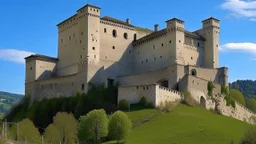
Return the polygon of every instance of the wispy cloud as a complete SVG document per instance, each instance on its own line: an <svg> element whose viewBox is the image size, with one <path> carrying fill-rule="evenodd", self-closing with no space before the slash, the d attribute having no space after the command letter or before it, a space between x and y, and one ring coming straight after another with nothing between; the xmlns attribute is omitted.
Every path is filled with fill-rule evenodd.
<svg viewBox="0 0 256 144"><path fill-rule="evenodd" d="M221 8L228 10L231 12L230 14L235 17L245 17L252 21L256 21L256 0L247 0L249 1L243 0L226 0L221 6Z"/></svg>
<svg viewBox="0 0 256 144"><path fill-rule="evenodd" d="M241 52L245 52L256 55L256 43L245 42L243 43L228 43L220 46L220 51L234 51Z"/></svg>
<svg viewBox="0 0 256 144"><path fill-rule="evenodd" d="M24 64L25 62L24 58L31 55L31 54L35 54L34 53L26 51L19 50L15 49L0 49L0 60L4 60L13 62L21 64Z"/></svg>

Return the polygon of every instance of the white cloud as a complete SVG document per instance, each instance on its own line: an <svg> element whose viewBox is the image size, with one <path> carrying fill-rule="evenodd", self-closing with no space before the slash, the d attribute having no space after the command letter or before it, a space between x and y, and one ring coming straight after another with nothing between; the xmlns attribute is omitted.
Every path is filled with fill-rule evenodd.
<svg viewBox="0 0 256 144"><path fill-rule="evenodd" d="M256 43L253 43L245 42L243 43L228 43L220 46L220 51L232 51L245 52L256 55Z"/></svg>
<svg viewBox="0 0 256 144"><path fill-rule="evenodd" d="M243 0L227 0L221 5L221 9L222 8L230 11L232 16L239 17L244 17L248 18L252 21L256 21L256 0L247 0L249 1Z"/></svg>
<svg viewBox="0 0 256 144"><path fill-rule="evenodd" d="M17 63L24 64L25 62L24 58L31 55L31 54L35 54L34 53L20 50L14 49L0 49L0 59L3 60L9 61Z"/></svg>

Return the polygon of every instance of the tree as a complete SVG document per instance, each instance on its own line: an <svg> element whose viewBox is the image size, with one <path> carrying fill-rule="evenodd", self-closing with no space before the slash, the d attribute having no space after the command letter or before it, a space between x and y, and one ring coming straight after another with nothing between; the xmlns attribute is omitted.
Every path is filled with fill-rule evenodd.
<svg viewBox="0 0 256 144"><path fill-rule="evenodd" d="M254 126L250 127L250 128L244 135L244 136L241 141L241 144L256 144L256 127Z"/></svg>
<svg viewBox="0 0 256 144"><path fill-rule="evenodd" d="M230 92L230 94L231 98L232 98L244 106L246 105L245 100L243 94L239 91L235 89L231 89Z"/></svg>
<svg viewBox="0 0 256 144"><path fill-rule="evenodd" d="M119 111L117 111L113 114L112 114L109 120L109 126L108 124L109 132L109 137L112 139L117 140L117 144L119 140L124 139L128 137L132 127L132 123L128 116L123 112Z"/></svg>
<svg viewBox="0 0 256 144"><path fill-rule="evenodd" d="M79 139L82 140L92 140L97 143L98 143L100 139L107 136L108 134L108 119L106 113L103 109L99 109L101 110L94 110L90 112L85 116L81 116L79 120Z"/></svg>
<svg viewBox="0 0 256 144"><path fill-rule="evenodd" d="M256 100L254 98L250 98L252 99L249 99L247 104L249 109L256 113Z"/></svg>
<svg viewBox="0 0 256 144"><path fill-rule="evenodd" d="M46 143L49 144L59 144L61 142L61 138L59 130L57 129L55 125L51 124L45 129L44 138Z"/></svg>
<svg viewBox="0 0 256 144"><path fill-rule="evenodd" d="M73 115L74 114L69 114L65 112L58 112L54 118L53 119L53 124L58 130L60 132L61 144L73 144L77 142L77 122Z"/></svg>
<svg viewBox="0 0 256 144"><path fill-rule="evenodd" d="M21 121L18 128L19 136L19 140L24 141L25 143L25 141L30 143L37 144L41 143L41 139L40 134L38 130L34 125L33 122L28 119L25 119Z"/></svg>

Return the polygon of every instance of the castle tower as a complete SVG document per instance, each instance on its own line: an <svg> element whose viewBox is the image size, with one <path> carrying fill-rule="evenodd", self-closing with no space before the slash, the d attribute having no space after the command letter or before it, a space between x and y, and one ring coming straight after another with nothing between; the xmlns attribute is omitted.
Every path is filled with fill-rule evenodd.
<svg viewBox="0 0 256 144"><path fill-rule="evenodd" d="M169 50L169 55L171 63L172 64L184 64L184 61L182 57L182 51L184 40L184 21L180 20L176 18L173 18L173 19L166 21L167 33L167 46Z"/></svg>
<svg viewBox="0 0 256 144"><path fill-rule="evenodd" d="M204 66L207 68L218 68L218 54L219 40L220 22L218 19L212 17L207 19L203 21L202 22L203 27L202 29L202 33L205 39L206 39L205 43L204 54Z"/></svg>

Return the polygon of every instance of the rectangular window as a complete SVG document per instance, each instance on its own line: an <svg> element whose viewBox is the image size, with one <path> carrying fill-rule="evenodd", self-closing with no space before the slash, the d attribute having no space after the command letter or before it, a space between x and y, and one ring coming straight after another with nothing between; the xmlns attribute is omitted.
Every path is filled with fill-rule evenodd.
<svg viewBox="0 0 256 144"><path fill-rule="evenodd" d="M108 87L113 87L114 85L114 79L109 79L108 77L107 81Z"/></svg>
<svg viewBox="0 0 256 144"><path fill-rule="evenodd" d="M81 90L83 91L85 89L85 85L83 83L81 86Z"/></svg>

